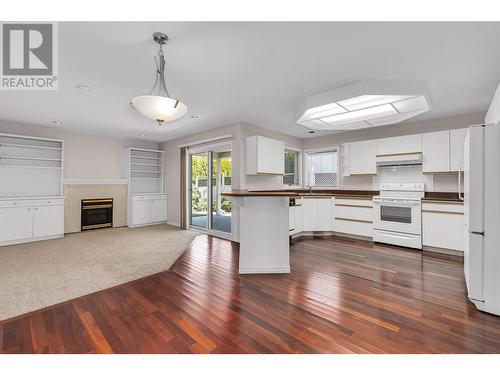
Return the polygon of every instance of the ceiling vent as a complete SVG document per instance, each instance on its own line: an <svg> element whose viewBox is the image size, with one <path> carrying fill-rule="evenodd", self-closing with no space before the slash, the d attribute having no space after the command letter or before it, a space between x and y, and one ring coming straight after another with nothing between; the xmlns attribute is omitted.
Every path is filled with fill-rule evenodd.
<svg viewBox="0 0 500 375"><path fill-rule="evenodd" d="M363 80L307 97L305 103L297 121L298 124L314 130L345 131L381 126L398 123L430 110L430 100L428 87L425 81L373 80Z"/></svg>

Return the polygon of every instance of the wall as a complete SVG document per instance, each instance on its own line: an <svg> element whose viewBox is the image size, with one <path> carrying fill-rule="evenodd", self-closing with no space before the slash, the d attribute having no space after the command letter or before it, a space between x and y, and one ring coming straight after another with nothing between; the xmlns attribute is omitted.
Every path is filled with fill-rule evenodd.
<svg viewBox="0 0 500 375"><path fill-rule="evenodd" d="M117 179L126 177L124 149L127 147L134 147L154 149L158 149L158 143L136 140L132 140L104 137L86 135L69 132L65 130L54 128L4 123L0 123L0 133L7 133L38 137L64 139L64 178L85 179Z"/></svg>
<svg viewBox="0 0 500 375"><path fill-rule="evenodd" d="M490 124L497 124L500 120L500 83L497 87L494 97L492 101L485 117L485 123Z"/></svg>
<svg viewBox="0 0 500 375"><path fill-rule="evenodd" d="M246 137L254 135L260 135L284 141L287 146L299 149L302 149L303 140L298 138L255 126L250 124L241 123L224 126L170 141L160 144L159 149L165 151L166 177L166 184L168 196L168 220L170 224L179 225L180 221L180 150L179 146L207 139L230 134L233 136L232 142L233 152L232 156L233 172L232 184L233 189L280 189L282 178L279 176L246 176L245 171L246 158L245 141Z"/></svg>
<svg viewBox="0 0 500 375"><path fill-rule="evenodd" d="M362 129L354 131L305 139L303 145L305 150L326 147L339 146L343 143L406 135L453 129L466 127L473 124L484 123L485 112L465 114L436 119L377 127L368 129ZM355 177L341 177L340 183L342 188L349 189L371 189L375 186L373 177L367 176L357 176ZM433 180L433 191L457 191L457 177L455 173L448 175L434 175Z"/></svg>

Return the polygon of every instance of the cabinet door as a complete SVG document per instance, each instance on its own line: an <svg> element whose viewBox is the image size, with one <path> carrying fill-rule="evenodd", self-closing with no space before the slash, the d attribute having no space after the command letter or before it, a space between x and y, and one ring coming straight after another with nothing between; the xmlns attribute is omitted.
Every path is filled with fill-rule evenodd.
<svg viewBox="0 0 500 375"><path fill-rule="evenodd" d="M304 225L304 217L303 210L302 201L297 200L299 205L294 207L294 223L295 229L294 233L299 233L303 231Z"/></svg>
<svg viewBox="0 0 500 375"><path fill-rule="evenodd" d="M464 251L465 237L464 215L439 212L422 212L422 233L423 243L425 246L429 246L460 251Z"/></svg>
<svg viewBox="0 0 500 375"><path fill-rule="evenodd" d="M429 173L450 172L450 159L449 136L449 131L442 131L440 132L427 133L423 134L423 146L422 150L423 154L423 173Z"/></svg>
<svg viewBox="0 0 500 375"><path fill-rule="evenodd" d="M258 168L257 173L268 174L284 174L284 142L283 142L265 137L261 137L257 137Z"/></svg>
<svg viewBox="0 0 500 375"><path fill-rule="evenodd" d="M416 134L414 135L402 136L398 137L398 153L402 154L407 153L413 153L422 152L422 134Z"/></svg>
<svg viewBox="0 0 500 375"><path fill-rule="evenodd" d="M317 199L317 231L332 231L332 202L331 197L327 199Z"/></svg>
<svg viewBox="0 0 500 375"><path fill-rule="evenodd" d="M450 131L450 170L453 171L463 170L464 145L464 142L467 131L467 127L462 129L455 129Z"/></svg>
<svg viewBox="0 0 500 375"><path fill-rule="evenodd" d="M318 217L317 212L317 200L315 199L304 198L302 203L303 213L303 231L317 231L317 221Z"/></svg>
<svg viewBox="0 0 500 375"><path fill-rule="evenodd" d="M397 137L393 137L391 138L377 139L376 142L377 150L376 154L379 155L390 155L398 153L398 141Z"/></svg>
<svg viewBox="0 0 500 375"><path fill-rule="evenodd" d="M149 223L151 222L152 215L152 211L151 207L152 205L150 200L137 200L133 201L132 214L132 219L133 225L139 225Z"/></svg>
<svg viewBox="0 0 500 375"><path fill-rule="evenodd" d="M63 235L64 231L64 206L42 206L33 208L33 238L52 236Z"/></svg>
<svg viewBox="0 0 500 375"><path fill-rule="evenodd" d="M370 140L366 141L356 142L350 143L350 171L351 175L376 175L376 157L377 145L375 140Z"/></svg>
<svg viewBox="0 0 500 375"><path fill-rule="evenodd" d="M157 199L152 201L151 216L151 222L165 222L167 219L167 200L163 199Z"/></svg>
<svg viewBox="0 0 500 375"><path fill-rule="evenodd" d="M9 207L7 208L0 208L0 242L7 241L11 241L32 238L33 234L32 230L33 226L32 220L33 220L32 208L26 207Z"/></svg>

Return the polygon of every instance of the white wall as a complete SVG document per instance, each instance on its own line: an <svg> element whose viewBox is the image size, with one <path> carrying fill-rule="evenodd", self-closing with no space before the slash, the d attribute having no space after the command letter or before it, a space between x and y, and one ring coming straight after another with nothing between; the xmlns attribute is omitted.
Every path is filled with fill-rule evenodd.
<svg viewBox="0 0 500 375"><path fill-rule="evenodd" d="M0 133L6 133L49 138L64 139L64 178L91 179L117 179L126 177L125 170L125 154L124 149L127 147L136 147L152 149L158 149L158 143L136 140L131 140L87 135L70 132L61 129L27 125L23 125L0 122Z"/></svg>

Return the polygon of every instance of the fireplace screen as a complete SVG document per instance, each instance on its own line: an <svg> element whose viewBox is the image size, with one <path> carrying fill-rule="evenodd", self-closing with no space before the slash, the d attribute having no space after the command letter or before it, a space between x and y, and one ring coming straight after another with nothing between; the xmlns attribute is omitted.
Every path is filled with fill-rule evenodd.
<svg viewBox="0 0 500 375"><path fill-rule="evenodd" d="M85 199L81 201L81 231L87 230L111 227L113 226L113 199L108 198L106 199Z"/></svg>

